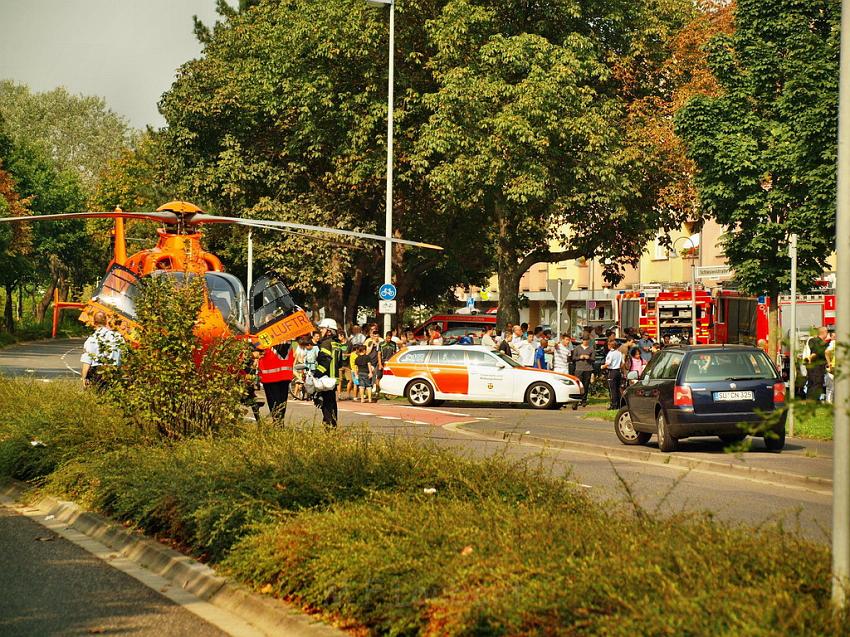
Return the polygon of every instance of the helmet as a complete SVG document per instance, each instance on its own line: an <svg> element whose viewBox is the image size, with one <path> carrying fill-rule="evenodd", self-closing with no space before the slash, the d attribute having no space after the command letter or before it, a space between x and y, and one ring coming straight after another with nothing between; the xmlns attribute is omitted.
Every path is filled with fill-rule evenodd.
<svg viewBox="0 0 850 637"><path fill-rule="evenodd" d="M324 328L329 329L334 331L338 331L338 327L337 323L334 319L330 318L326 318L321 320L318 324L319 329Z"/></svg>

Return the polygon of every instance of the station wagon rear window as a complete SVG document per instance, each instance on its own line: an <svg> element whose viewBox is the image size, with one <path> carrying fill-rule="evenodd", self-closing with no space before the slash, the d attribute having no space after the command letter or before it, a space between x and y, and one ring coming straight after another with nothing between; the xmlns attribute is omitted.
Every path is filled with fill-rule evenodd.
<svg viewBox="0 0 850 637"><path fill-rule="evenodd" d="M767 379L773 380L777 378L777 372L765 354L761 351L718 351L714 352L695 353L689 358L685 372L684 382L701 382Z"/></svg>

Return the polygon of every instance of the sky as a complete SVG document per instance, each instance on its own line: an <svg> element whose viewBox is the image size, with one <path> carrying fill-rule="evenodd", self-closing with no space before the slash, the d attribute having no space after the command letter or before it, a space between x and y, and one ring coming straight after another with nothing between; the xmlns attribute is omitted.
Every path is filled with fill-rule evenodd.
<svg viewBox="0 0 850 637"><path fill-rule="evenodd" d="M165 123L157 109L159 98L172 84L177 68L183 63L200 55L201 47L194 36L192 16L197 15L210 27L215 21L215 0L0 0L0 79L11 79L41 93L63 85L70 93L102 96L111 109L127 118L132 126L142 128L148 125L159 127Z"/></svg>

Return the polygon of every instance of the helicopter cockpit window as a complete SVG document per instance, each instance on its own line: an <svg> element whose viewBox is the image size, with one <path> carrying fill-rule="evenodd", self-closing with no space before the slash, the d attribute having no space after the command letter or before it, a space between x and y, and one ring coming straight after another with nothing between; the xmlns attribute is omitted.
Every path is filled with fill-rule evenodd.
<svg viewBox="0 0 850 637"><path fill-rule="evenodd" d="M119 265L114 265L112 269L107 273L93 299L104 305L114 309L124 316L130 319L135 319L136 315L135 304L135 299L138 294L138 277L131 271Z"/></svg>
<svg viewBox="0 0 850 637"><path fill-rule="evenodd" d="M280 319L291 314L299 309L292 298L288 289L279 279L267 276L262 276L252 285L251 294L251 329L254 334Z"/></svg>
<svg viewBox="0 0 850 637"><path fill-rule="evenodd" d="M248 317L246 296L244 287L238 279L230 274L222 272L205 272L205 282L209 300L221 313L226 322L237 331L244 333L247 329ZM150 276L157 277L165 276L178 282L183 282L186 278L186 273L182 272L156 271ZM194 278L195 274L190 273L188 278Z"/></svg>
<svg viewBox="0 0 850 637"><path fill-rule="evenodd" d="M209 299L222 314L228 324L240 331L245 332L247 328L247 303L244 287L238 279L232 275L221 272L208 272L205 276Z"/></svg>

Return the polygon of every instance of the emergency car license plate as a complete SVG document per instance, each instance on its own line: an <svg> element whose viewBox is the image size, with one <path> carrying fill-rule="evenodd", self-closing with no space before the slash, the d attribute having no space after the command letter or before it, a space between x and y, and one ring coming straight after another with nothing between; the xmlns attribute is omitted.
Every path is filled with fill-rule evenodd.
<svg viewBox="0 0 850 637"><path fill-rule="evenodd" d="M721 401L754 401L754 393L751 391L727 391L725 392L713 392L713 400L718 402Z"/></svg>

